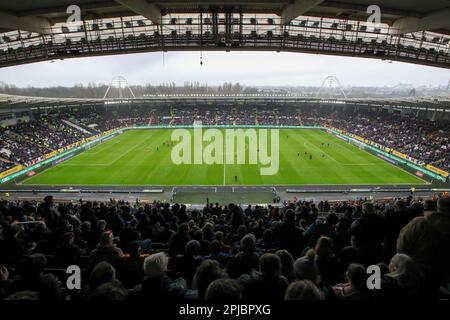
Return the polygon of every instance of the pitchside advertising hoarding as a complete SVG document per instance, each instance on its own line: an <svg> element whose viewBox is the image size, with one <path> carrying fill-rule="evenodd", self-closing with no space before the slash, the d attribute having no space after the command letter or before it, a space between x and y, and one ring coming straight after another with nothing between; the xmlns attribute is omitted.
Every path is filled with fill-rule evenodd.
<svg viewBox="0 0 450 320"><path fill-rule="evenodd" d="M258 126L258 128L279 129L320 129L325 130L343 140L374 151L378 157L391 163L396 164L400 163L406 165L419 172L438 180L445 181L449 177L449 173L433 166L424 163L407 155L376 143L364 138L330 126L325 127L315 126L268 126ZM84 150L97 144L108 140L128 130L137 129L158 129L195 128L191 125L178 125L174 126L161 125L157 126L136 126L126 127L108 131L101 134L90 137L67 147L56 150L39 158L34 160L32 165L27 167L20 165L9 169L0 173L0 184L10 181L27 173L50 163L56 165L74 156L76 152ZM255 128L255 125L203 125L202 128Z"/></svg>

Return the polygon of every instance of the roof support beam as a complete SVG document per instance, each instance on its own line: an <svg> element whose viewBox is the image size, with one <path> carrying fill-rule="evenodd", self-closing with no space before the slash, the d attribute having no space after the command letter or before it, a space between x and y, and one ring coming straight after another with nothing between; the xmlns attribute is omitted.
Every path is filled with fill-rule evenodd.
<svg viewBox="0 0 450 320"><path fill-rule="evenodd" d="M282 11L281 17L284 24L288 25L291 21L299 16L304 14L323 2L325 1L323 0L297 0L293 3L287 5Z"/></svg>
<svg viewBox="0 0 450 320"><path fill-rule="evenodd" d="M422 31L427 31L441 29L446 29L450 28L450 8L434 12L427 15L422 18L417 18L407 17L396 20L393 24L393 27L391 33L394 34L401 34Z"/></svg>
<svg viewBox="0 0 450 320"><path fill-rule="evenodd" d="M39 17L19 17L15 15L8 13L4 11L0 11L0 28L4 29L13 30L22 30L31 32L35 32L41 34L47 34L51 33L51 24L47 19Z"/></svg>
<svg viewBox="0 0 450 320"><path fill-rule="evenodd" d="M161 24L161 20L162 16L160 9L156 5L149 3L145 0L114 0L117 2L128 8L136 13L145 17L150 20L155 24Z"/></svg>

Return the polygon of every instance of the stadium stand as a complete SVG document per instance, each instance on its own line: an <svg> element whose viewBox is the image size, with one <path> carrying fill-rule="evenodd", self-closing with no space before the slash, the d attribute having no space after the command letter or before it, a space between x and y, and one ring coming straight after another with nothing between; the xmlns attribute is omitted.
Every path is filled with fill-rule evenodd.
<svg viewBox="0 0 450 320"><path fill-rule="evenodd" d="M233 204L226 205L208 204L201 210L188 210L185 205L156 202L150 203L115 201L104 203L81 201L55 204L52 196L48 196L40 203L33 201L0 201L0 298L9 300L26 299L53 300L116 300L155 301L166 299L182 301L208 300L231 301L277 301L285 299L312 300L373 300L436 299L449 296L448 287L450 264L449 255L450 197L441 196L423 200L410 197L393 201L375 201L321 202L303 201L287 203L282 208L257 206L244 208ZM78 290L67 290L64 285L67 278L66 267L75 264L82 269L82 287ZM365 268L375 264L381 269L381 290L368 290L366 283L368 276Z"/></svg>
<svg viewBox="0 0 450 320"><path fill-rule="evenodd" d="M418 118L412 115L395 115L376 112L362 111L337 112L330 109L304 109L259 107L249 108L223 107L222 108L182 106L170 109L160 107L149 112L145 105L131 110L119 108L107 111L103 108L66 109L56 112L38 113L33 120L6 127L0 129L0 158L1 172L17 164L28 165L35 159L49 152L67 146L90 136L87 132L93 135L113 129L136 125L190 125L199 120L206 125L330 125L373 141L383 146L396 149L427 164L431 164L443 170L450 170L450 139L448 134L450 127L449 121L434 121ZM82 131L68 125L63 121L70 121L84 130Z"/></svg>

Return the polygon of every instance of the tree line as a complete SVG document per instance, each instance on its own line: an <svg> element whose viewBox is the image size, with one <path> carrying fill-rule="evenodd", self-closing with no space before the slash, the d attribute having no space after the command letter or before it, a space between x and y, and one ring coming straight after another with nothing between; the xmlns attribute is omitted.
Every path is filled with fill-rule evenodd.
<svg viewBox="0 0 450 320"><path fill-rule="evenodd" d="M230 83L226 82L217 86L211 86L197 82L186 82L182 85L177 85L173 82L171 83L164 83L157 85L130 85L129 87L133 92L136 97L141 97L145 95L164 94L249 94L258 93L259 89L251 87L245 86L239 83ZM104 84L88 83L87 85L79 84L70 87L62 86L58 86L42 88L38 87L18 87L12 84L0 82L0 93L15 95L47 97L72 98L102 98L110 85ZM130 91L127 88L124 92Z"/></svg>

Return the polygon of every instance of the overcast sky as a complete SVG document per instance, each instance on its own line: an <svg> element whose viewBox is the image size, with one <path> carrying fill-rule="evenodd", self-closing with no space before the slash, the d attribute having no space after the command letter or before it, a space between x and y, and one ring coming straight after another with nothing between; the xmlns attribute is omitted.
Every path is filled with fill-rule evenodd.
<svg viewBox="0 0 450 320"><path fill-rule="evenodd" d="M185 81L197 81L214 85L226 82L237 82L247 85L287 85L294 86L301 85L320 86L324 78L330 74L338 77L343 86L392 86L400 83L416 85L446 85L450 78L450 70L396 62L390 63L382 60L292 53L258 52L203 52L203 65L200 66L200 52L158 52L137 54L58 60L53 63L45 62L9 67L0 69L0 81L21 87L32 86L40 87L94 83L109 83L114 76L123 75L130 84L160 84L166 82L174 82L181 86Z"/></svg>

